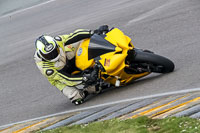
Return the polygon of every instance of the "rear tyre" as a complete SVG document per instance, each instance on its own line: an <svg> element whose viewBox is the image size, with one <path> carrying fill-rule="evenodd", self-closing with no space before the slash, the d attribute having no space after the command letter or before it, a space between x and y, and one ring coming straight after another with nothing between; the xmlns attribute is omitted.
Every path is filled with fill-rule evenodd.
<svg viewBox="0 0 200 133"><path fill-rule="evenodd" d="M134 63L140 64L142 66L146 68L144 69L148 69L150 72L163 73L168 73L173 71L175 66L173 62L167 58L159 55L157 55L151 52L139 50L135 50L135 54Z"/></svg>

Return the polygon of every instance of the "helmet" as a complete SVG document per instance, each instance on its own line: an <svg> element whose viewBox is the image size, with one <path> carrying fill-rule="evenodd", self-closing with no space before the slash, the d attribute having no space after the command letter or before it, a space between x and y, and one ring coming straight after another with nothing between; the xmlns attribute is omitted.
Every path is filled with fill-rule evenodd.
<svg viewBox="0 0 200 133"><path fill-rule="evenodd" d="M38 55L45 60L52 62L54 62L58 60L60 55L59 53L60 53L59 47L55 40L53 40L55 39L49 36L41 35L43 36L41 36L37 39L35 43Z"/></svg>

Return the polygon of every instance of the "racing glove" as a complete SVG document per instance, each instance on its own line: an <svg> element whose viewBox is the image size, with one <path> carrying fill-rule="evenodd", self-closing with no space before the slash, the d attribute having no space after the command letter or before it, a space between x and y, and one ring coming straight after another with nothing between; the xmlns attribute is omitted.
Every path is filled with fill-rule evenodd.
<svg viewBox="0 0 200 133"><path fill-rule="evenodd" d="M87 85L85 86L91 85L96 83L98 76L98 71L94 70L89 74L84 74L83 77L83 82Z"/></svg>
<svg viewBox="0 0 200 133"><path fill-rule="evenodd" d="M94 34L100 34L98 35L105 33L106 33L110 30L109 29L108 25L103 25L98 28L99 29L94 30Z"/></svg>

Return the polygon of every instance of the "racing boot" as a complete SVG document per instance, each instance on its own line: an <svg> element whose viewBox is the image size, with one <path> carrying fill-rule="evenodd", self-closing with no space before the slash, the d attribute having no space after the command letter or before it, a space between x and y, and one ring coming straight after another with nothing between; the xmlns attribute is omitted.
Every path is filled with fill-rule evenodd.
<svg viewBox="0 0 200 133"><path fill-rule="evenodd" d="M84 101L84 100L87 96L88 94L84 91L76 89L78 88L72 87L67 87L69 86L66 87L62 90L63 94L69 98L71 102L75 104L76 105L82 104Z"/></svg>

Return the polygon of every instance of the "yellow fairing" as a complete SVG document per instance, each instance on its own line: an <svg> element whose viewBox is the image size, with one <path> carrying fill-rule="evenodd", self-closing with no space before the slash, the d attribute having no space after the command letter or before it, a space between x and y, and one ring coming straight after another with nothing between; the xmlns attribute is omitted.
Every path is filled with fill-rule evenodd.
<svg viewBox="0 0 200 133"><path fill-rule="evenodd" d="M121 83L119 84L124 85L134 80L138 79L147 75L151 73L147 72L139 74L128 74L124 71L121 71L120 75L118 76L120 80ZM104 80L105 81L114 85L117 79L118 78L115 78L111 76L107 78L103 78Z"/></svg>
<svg viewBox="0 0 200 133"><path fill-rule="evenodd" d="M103 65L101 66L104 66L105 71L106 69L107 74L114 76L117 76L125 66L125 59L127 55L127 52L124 51L121 53L126 52L123 54L115 54L115 52L108 53L101 56L100 56L102 59L98 61Z"/></svg>
<svg viewBox="0 0 200 133"><path fill-rule="evenodd" d="M107 40L116 46L117 46L123 49L123 50L126 49L128 50L129 48L129 44L131 41L131 40L128 36L124 35L124 33L118 29L116 28L114 29L110 32L109 32L105 35L108 35L104 38Z"/></svg>
<svg viewBox="0 0 200 133"><path fill-rule="evenodd" d="M108 82L112 84L115 84L117 78L120 79L121 83L121 85L131 82L133 80L140 78L149 74L149 72L147 72L139 74L128 74L125 72L125 68L128 67L129 67L125 62L127 56L128 50L135 48L131 42L131 39L127 36L121 31L119 29L115 28L106 34L106 36L104 39L116 46L115 49L115 51L108 52L104 54L101 55L99 60L98 60L104 68L105 70L105 72L101 72L101 78ZM90 41L90 39L87 39L82 42L77 51L76 58L76 66L82 70L84 70L94 65L94 59L88 60L88 48ZM106 76L104 78L104 75L108 75Z"/></svg>
<svg viewBox="0 0 200 133"><path fill-rule="evenodd" d="M118 29L116 28L109 32L107 33L105 39L110 42L116 46L115 51L115 52L108 53L101 56L99 57L103 58L100 60L100 62L104 67L104 68L109 75L115 76L119 75L124 68L125 66L125 59L127 55L127 51L130 49L129 44L131 40L128 36L124 35L124 33ZM121 52L121 54L116 54L117 52Z"/></svg>
<svg viewBox="0 0 200 133"><path fill-rule="evenodd" d="M90 40L91 39L87 39L83 41L79 47L76 54L76 65L79 69L84 70L91 66L93 66L94 60L95 59L88 60L88 48Z"/></svg>

